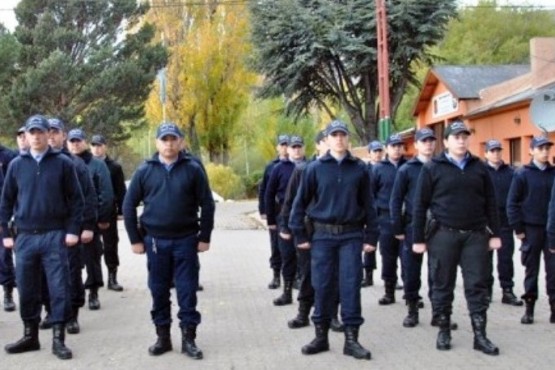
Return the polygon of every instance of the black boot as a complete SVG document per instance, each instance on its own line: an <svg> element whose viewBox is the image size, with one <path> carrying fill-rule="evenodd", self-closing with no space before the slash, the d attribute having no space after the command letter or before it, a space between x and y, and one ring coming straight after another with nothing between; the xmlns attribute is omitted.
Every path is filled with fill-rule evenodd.
<svg viewBox="0 0 555 370"><path fill-rule="evenodd" d="M474 333L474 349L479 350L486 354L491 355L499 355L499 348L494 345L487 337L486 335L487 317L486 313L476 313L471 315L471 320Z"/></svg>
<svg viewBox="0 0 555 370"><path fill-rule="evenodd" d="M305 355L310 355L315 354L329 350L328 331L329 333L329 322L327 323L319 323L315 324L315 338L308 344L302 347L301 353Z"/></svg>
<svg viewBox="0 0 555 370"><path fill-rule="evenodd" d="M371 269L366 269L365 271L365 275L362 281L361 286L364 287L374 286L373 277L373 270Z"/></svg>
<svg viewBox="0 0 555 370"><path fill-rule="evenodd" d="M359 344L358 340L359 328L351 326L345 326L345 342L343 351L344 355L352 356L357 359L364 359L371 360L371 355L370 351L369 351Z"/></svg>
<svg viewBox="0 0 555 370"><path fill-rule="evenodd" d="M14 354L26 352L31 351L35 351L40 349L40 345L38 335L38 326L36 322L24 321L24 333L22 338L16 342L5 346L6 353Z"/></svg>
<svg viewBox="0 0 555 370"><path fill-rule="evenodd" d="M551 308L550 323L555 323L555 302L551 302L550 307Z"/></svg>
<svg viewBox="0 0 555 370"><path fill-rule="evenodd" d="M433 314L432 319L430 325L434 327L439 327L438 316L439 315ZM455 322L450 321L450 329L453 330L457 330L458 328L458 324Z"/></svg>
<svg viewBox="0 0 555 370"><path fill-rule="evenodd" d="M108 278L108 283L107 287L109 290L118 291L118 292L123 291L123 287L117 282L117 268L111 268L109 269Z"/></svg>
<svg viewBox="0 0 555 370"><path fill-rule="evenodd" d="M185 354L194 359L202 359L203 355L202 351L198 348L195 342L196 336L196 326L190 326L188 327L182 328L182 348L181 352Z"/></svg>
<svg viewBox="0 0 555 370"><path fill-rule="evenodd" d="M343 323L336 317L333 317L330 323L330 329L335 332L344 332L345 330Z"/></svg>
<svg viewBox="0 0 555 370"><path fill-rule="evenodd" d="M293 282L291 281L284 281L284 287L283 294L279 297L273 301L274 305L278 306L289 305L287 304L292 304L292 288Z"/></svg>
<svg viewBox="0 0 555 370"><path fill-rule="evenodd" d="M389 305L395 303L395 290L396 282L386 282L384 283L385 291L385 295L379 300L379 304L382 305Z"/></svg>
<svg viewBox="0 0 555 370"><path fill-rule="evenodd" d="M403 326L409 328L415 327L419 322L418 304L419 300L413 300L411 301L407 300L406 304L408 308L408 314L406 318L405 318L403 322Z"/></svg>
<svg viewBox="0 0 555 370"><path fill-rule="evenodd" d="M72 311L71 316L67 323L66 327L68 335L69 334L78 334L80 331L80 327L78 321L78 319L79 307L72 307Z"/></svg>
<svg viewBox="0 0 555 370"><path fill-rule="evenodd" d="M52 353L60 359L72 359L72 351L66 347L65 342L65 324L53 324L53 332Z"/></svg>
<svg viewBox="0 0 555 370"><path fill-rule="evenodd" d="M13 299L13 290L14 286L11 284L8 284L4 285L4 311L8 312L12 312L16 310L16 306Z"/></svg>
<svg viewBox="0 0 555 370"><path fill-rule="evenodd" d="M521 319L521 323L524 324L532 324L534 321L534 315L535 299L527 298L525 300L525 312Z"/></svg>
<svg viewBox="0 0 555 370"><path fill-rule="evenodd" d="M88 305L90 310L99 310L101 306L100 303L98 296L98 289L99 288L95 287L94 288L90 288Z"/></svg>
<svg viewBox="0 0 555 370"><path fill-rule="evenodd" d="M47 311L46 315L42 321L40 322L39 327L42 330L50 329L52 328L52 324L50 320L50 313Z"/></svg>
<svg viewBox="0 0 555 370"><path fill-rule="evenodd" d="M148 351L150 355L155 356L161 355L166 352L171 351L173 347L172 347L170 331L170 325L164 325L160 326L156 326L157 342L156 340L155 344L149 347Z"/></svg>
<svg viewBox="0 0 555 370"><path fill-rule="evenodd" d="M309 326L309 317L310 309L312 305L309 303L300 300L298 312L296 317L288 322L288 327L292 329L300 328L304 327Z"/></svg>
<svg viewBox="0 0 555 370"><path fill-rule="evenodd" d="M523 305L523 301L518 299L513 292L511 288L505 288L507 289L503 289L502 296L502 303L514 306L521 306Z"/></svg>
<svg viewBox="0 0 555 370"><path fill-rule="evenodd" d="M269 289L278 289L280 286L280 270L278 269L273 271L273 277L271 281L268 286Z"/></svg>
<svg viewBox="0 0 555 370"><path fill-rule="evenodd" d="M436 344L436 348L439 350L451 350L451 330L450 315L441 314L437 316L437 321L439 328Z"/></svg>

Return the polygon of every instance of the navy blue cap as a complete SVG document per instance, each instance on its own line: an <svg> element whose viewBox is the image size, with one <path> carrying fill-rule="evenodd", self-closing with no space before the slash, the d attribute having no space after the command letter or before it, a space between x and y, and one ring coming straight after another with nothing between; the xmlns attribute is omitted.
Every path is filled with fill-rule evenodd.
<svg viewBox="0 0 555 370"><path fill-rule="evenodd" d="M51 129L55 129L60 131L64 131L65 129L65 127L64 122L57 118L50 118L49 120L48 118L49 128Z"/></svg>
<svg viewBox="0 0 555 370"><path fill-rule="evenodd" d="M380 141L376 140L372 141L371 141L368 146L368 150L369 152L378 151L383 151L384 147L383 145Z"/></svg>
<svg viewBox="0 0 555 370"><path fill-rule="evenodd" d="M424 128L417 130L415 133L415 140L418 141L423 141L427 139L432 139L436 140L437 139L433 130L429 128Z"/></svg>
<svg viewBox="0 0 555 370"><path fill-rule="evenodd" d="M97 135L93 135L91 139L91 145L106 145L107 142L104 136L103 135L95 134Z"/></svg>
<svg viewBox="0 0 555 370"><path fill-rule="evenodd" d="M321 142L325 137L325 131L323 130L319 130L315 137L315 143L317 144Z"/></svg>
<svg viewBox="0 0 555 370"><path fill-rule="evenodd" d="M73 129L68 132L68 136L67 137L68 141L75 140L79 140L83 141L86 140L86 136L85 132L81 129L80 129L76 128L78 129Z"/></svg>
<svg viewBox="0 0 555 370"><path fill-rule="evenodd" d="M25 129L26 131L30 131L33 129L38 129L46 133L49 129L49 125L47 120L45 116L39 115L34 115L30 117L26 121L25 125Z"/></svg>
<svg viewBox="0 0 555 370"><path fill-rule="evenodd" d="M288 145L291 147L296 146L304 146L304 141L302 137L298 136L291 136L290 140Z"/></svg>
<svg viewBox="0 0 555 370"><path fill-rule="evenodd" d="M279 136L278 134L277 143L279 145L288 145L289 143L290 138L289 135L284 134L280 134Z"/></svg>
<svg viewBox="0 0 555 370"><path fill-rule="evenodd" d="M23 133L25 133L26 129L25 131L25 126L20 126L22 127L19 127L17 131L17 135L19 135Z"/></svg>
<svg viewBox="0 0 555 370"><path fill-rule="evenodd" d="M456 135L462 133L466 133L467 135L471 135L470 131L464 123L464 122L460 120L456 120L446 127L444 132L444 136L446 139L451 135Z"/></svg>
<svg viewBox="0 0 555 370"><path fill-rule="evenodd" d="M530 148L532 149L546 145L549 146L555 145L546 137L544 136L536 136L535 138L534 136L530 143Z"/></svg>
<svg viewBox="0 0 555 370"><path fill-rule="evenodd" d="M396 133L391 135L387 138L386 143L387 146L392 145L396 145L403 144L403 141L400 135Z"/></svg>
<svg viewBox="0 0 555 370"><path fill-rule="evenodd" d="M495 139L491 139L487 141L485 146L486 150L487 151L491 151L495 149L502 149L502 145L500 141Z"/></svg>
<svg viewBox="0 0 555 370"><path fill-rule="evenodd" d="M333 120L335 121L330 122L326 128L326 136L336 132L342 132L347 135L349 135L349 130L346 124L341 121L337 120Z"/></svg>
<svg viewBox="0 0 555 370"><path fill-rule="evenodd" d="M167 123L167 122L159 125L156 135L156 139L160 139L164 137L169 135L172 136L179 138L183 138L183 135L179 128L176 124L172 123Z"/></svg>

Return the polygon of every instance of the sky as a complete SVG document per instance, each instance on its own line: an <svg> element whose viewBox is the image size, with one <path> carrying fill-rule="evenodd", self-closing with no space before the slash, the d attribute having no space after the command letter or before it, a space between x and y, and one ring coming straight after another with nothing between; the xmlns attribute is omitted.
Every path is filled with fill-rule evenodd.
<svg viewBox="0 0 555 370"><path fill-rule="evenodd" d="M15 17L13 10L20 0L1 0L0 5L0 22L4 24L7 28L13 31L17 23ZM555 0L499 0L499 4L502 5L506 3L513 5L527 5L544 6L549 8L555 10ZM459 0L460 3L464 5L476 5L478 2L478 0Z"/></svg>

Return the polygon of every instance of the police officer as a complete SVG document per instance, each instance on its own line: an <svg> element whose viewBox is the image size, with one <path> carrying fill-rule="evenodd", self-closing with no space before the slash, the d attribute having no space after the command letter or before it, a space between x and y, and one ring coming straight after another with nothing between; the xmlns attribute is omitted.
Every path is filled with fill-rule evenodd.
<svg viewBox="0 0 555 370"><path fill-rule="evenodd" d="M182 352L195 359L202 359L203 353L195 344L196 330L201 320L201 314L196 310L197 300L196 292L199 279L199 262L198 253L209 249L214 220L214 203L205 173L196 162L180 150L184 136L174 123L163 123L157 128L156 143L158 151L153 157L138 168L131 182L123 204L125 226L131 242L134 253L147 253L149 287L153 301L151 316L156 327L157 341L149 350L150 355L160 355L172 349L170 330L171 320L170 286L174 280L178 298L180 326L182 333ZM144 232L139 231L136 208L142 200L145 207L139 222ZM196 215L201 210L200 218Z"/></svg>
<svg viewBox="0 0 555 370"><path fill-rule="evenodd" d="M20 299L20 312L24 325L24 335L18 342L5 346L7 353L18 353L39 350L38 326L40 315L40 268L44 269L49 287L51 306L51 318L53 325L53 342L52 351L59 359L70 359L73 353L65 345L65 326L66 314L70 308L67 248L72 248L78 243L84 204L83 198L76 175L74 163L65 156L49 147L48 142L49 125L45 117L37 115L29 118L26 123L26 132L30 147L29 152L22 154L10 164L3 188L0 210L0 220L3 231L3 241L6 248L14 248L14 239L7 232L8 223L14 214L18 232L15 244L16 252L16 275Z"/></svg>
<svg viewBox="0 0 555 370"><path fill-rule="evenodd" d="M484 163L478 158L470 154L468 150L470 131L461 120L457 120L445 128L444 137L445 152L434 158L422 167L415 193L413 215L413 251L417 253L428 251L430 273L432 277L432 299L433 311L438 313L439 329L436 345L437 350L451 350L451 336L450 319L458 266L461 265L465 289L465 294L474 334L474 348L490 355L499 355L499 349L486 337L487 313L489 302L487 283L490 275L490 264L488 249L499 249L501 245L497 207L493 185ZM436 224L435 230L429 230L428 239L425 238L425 227L428 210L431 215L429 225Z"/></svg>
<svg viewBox="0 0 555 370"><path fill-rule="evenodd" d="M81 158L87 166L94 185L98 200L97 226L91 243L84 243L84 259L87 275L85 282L85 289L89 289L88 306L90 310L98 310L101 306L98 295L98 289L104 285L101 266L102 246L100 239L100 230L106 230L109 226L113 214L114 196L109 170L104 162L93 157L87 145L85 132L81 129L73 129L68 132L67 141L68 148L71 153Z"/></svg>
<svg viewBox="0 0 555 370"><path fill-rule="evenodd" d="M395 237L402 242L402 259L405 270L404 295L408 309L408 314L403 323L403 327L414 327L419 323L418 306L420 298L422 255L412 252L412 218L414 191L423 165L431 160L434 153L436 140L434 132L427 127L416 131L414 144L417 155L401 166L397 172L392 191L390 203L391 221Z"/></svg>
<svg viewBox="0 0 555 370"><path fill-rule="evenodd" d="M364 275L361 287L366 287L373 286L373 271L377 268L376 257L376 253L371 253L363 252L363 263ZM370 142L368 146L369 157L368 167L369 173L372 173L372 168L380 162L383 158L383 154L384 148L382 142L375 140Z"/></svg>
<svg viewBox="0 0 555 370"><path fill-rule="evenodd" d="M547 238L546 228L548 216L548 206L551 199L551 192L555 176L555 167L551 165L549 161L551 148L554 144L543 136L533 137L530 143L530 152L532 159L530 163L515 171L507 200L507 211L508 221L515 233L517 238L521 240L521 261L525 268L524 289L523 297L525 304L525 312L521 319L521 324L532 324L534 320L534 313L535 303L538 298L538 279L541 255L543 251L546 271L546 287L550 304L555 303L555 262Z"/></svg>
<svg viewBox="0 0 555 370"><path fill-rule="evenodd" d="M29 147L29 145L26 138L25 131L25 126L21 126L17 131L16 137L16 141L19 153L23 152L28 151Z"/></svg>
<svg viewBox="0 0 555 370"><path fill-rule="evenodd" d="M507 218L506 205L508 194L514 171L512 167L504 163L502 159L502 145L498 140L492 139L487 141L485 147L486 151L485 155L487 167L494 186L496 197L501 228L500 233L502 244L502 248L497 250L497 269L500 283L502 290L502 303L517 306L522 306L523 302L517 298L513 292L514 282L513 283L514 271L513 261L514 247L514 239L512 229L509 224ZM492 296L493 286L493 251L490 255L492 262L492 271L489 289L489 295Z"/></svg>
<svg viewBox="0 0 555 370"><path fill-rule="evenodd" d="M265 197L266 213L268 228L277 230L277 226L279 222L279 214L285 198L286 189L294 169L305 161L304 154L304 140L299 136L291 136L288 145L288 157L277 164L273 168L267 185ZM292 239L285 239L278 235L278 245L282 263L281 270L284 282L282 295L274 300L273 303L278 306L287 305L292 303L292 293L293 283L297 270L297 260L295 246Z"/></svg>
<svg viewBox="0 0 555 370"><path fill-rule="evenodd" d="M265 196L268 182L274 166L287 158L287 151L289 140L289 136L284 134L278 135L276 149L278 156L267 164L265 168L261 183L259 184L258 202L259 213L262 219L266 219L266 209ZM269 229L271 251L270 262L270 266L273 271L273 278L267 287L270 289L276 289L280 287L281 258L278 245L278 229Z"/></svg>
<svg viewBox="0 0 555 370"><path fill-rule="evenodd" d="M364 320L361 315L360 286L362 278L362 266L360 254L362 248L369 252L374 251L377 240L377 221L369 181L368 171L364 162L353 157L348 150L349 140L349 130L342 121L332 121L326 129L329 152L321 158L308 164L303 174L299 191L294 201L289 224L300 249L311 249L312 267L312 282L315 292L315 307L312 319L315 325L316 338L302 348L302 353L308 355L314 354L329 350L328 333L335 303L333 296L335 276L339 276L339 291L342 320L345 326L345 341L343 354L360 359L370 359L372 354L358 343L359 328ZM311 237L307 233L305 217L309 218L314 226L314 232Z"/></svg>
<svg viewBox="0 0 555 370"><path fill-rule="evenodd" d="M397 274L397 261L401 254L401 242L394 237L391 222L389 204L394 181L398 168L406 162L403 156L404 148L404 144L399 134L393 134L386 140L386 158L377 164L372 168L371 181L373 194L379 220L379 228L380 232L379 241L380 252L382 257L382 279L384 280L385 294L379 301L379 305L388 305L395 302L395 291L398 279ZM402 261L401 262L402 277L404 275Z"/></svg>
<svg viewBox="0 0 555 370"><path fill-rule="evenodd" d="M121 165L107 155L107 143L105 137L101 135L94 135L91 139L91 151L94 157L100 160L104 161L109 170L112 185L114 192L114 200L113 209L108 228L101 231L104 247L104 258L108 271L108 281L107 288L116 291L123 291L123 287L117 282L117 272L119 264L118 249L118 244L119 240L117 223L118 217L122 216L122 206L126 191L125 180L123 170Z"/></svg>

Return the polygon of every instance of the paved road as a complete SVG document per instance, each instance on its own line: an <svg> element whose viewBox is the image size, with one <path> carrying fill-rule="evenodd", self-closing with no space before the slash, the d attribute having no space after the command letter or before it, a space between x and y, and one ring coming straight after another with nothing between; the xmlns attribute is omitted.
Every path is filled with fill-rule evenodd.
<svg viewBox="0 0 555 370"><path fill-rule="evenodd" d="M201 256L201 279L206 291L199 293L199 306L204 322L199 326L197 343L204 350L205 360L195 361L180 354L177 321L173 326L174 351L157 358L148 355L147 349L155 339L154 329L150 322L150 298L146 285L145 257L131 254L126 236L122 236L120 282L127 288L122 293L100 290L102 309L96 312L83 310L81 316L82 333L75 336L68 335L66 342L74 353L74 360L58 361L50 352L51 332L41 332L42 351L10 356L0 350L0 369L165 369L185 367L196 369L358 369L363 366L381 369L472 369L477 368L516 369L550 369L555 361L555 325L550 324L546 297L543 293L539 302L534 326L523 326L519 322L523 309L500 304L500 290L496 288L490 312L489 336L501 349L500 357L490 357L472 350L472 333L464 302L462 286L458 285L454 318L461 328L453 334L453 348L449 353L435 350L436 329L429 326L430 308L428 301L421 313L421 326L406 330L401 324L406 312L404 304L400 303L385 307L377 305L377 301L384 291L381 281L377 279L377 286L362 290L363 314L367 321L361 329L360 341L372 351L373 359L367 363L342 355L343 335L330 333L331 351L311 357L301 355L300 348L313 338L313 327L293 330L287 328L286 322L295 315L296 306L274 307L271 302L279 293L266 288L271 272L268 266L269 249L267 232L249 215L256 212L255 202L221 203L217 208L217 220L211 250ZM22 329L18 314L0 311L0 345L20 338ZM521 293L522 267L517 264L517 293Z"/></svg>

